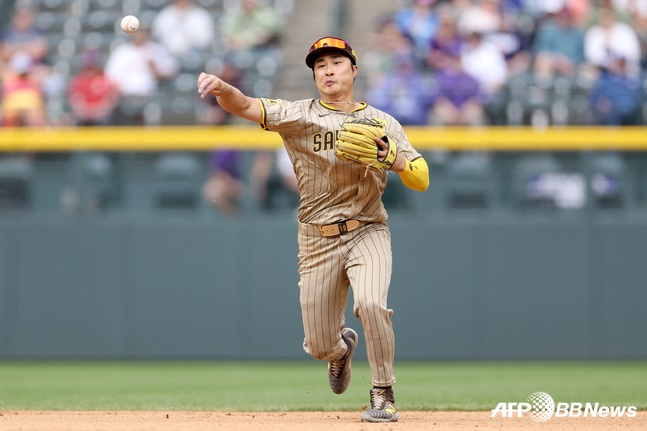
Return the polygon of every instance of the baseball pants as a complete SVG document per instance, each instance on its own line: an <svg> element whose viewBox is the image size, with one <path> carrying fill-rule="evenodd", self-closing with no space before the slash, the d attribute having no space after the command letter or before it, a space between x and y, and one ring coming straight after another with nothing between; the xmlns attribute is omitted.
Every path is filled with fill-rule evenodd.
<svg viewBox="0 0 647 431"><path fill-rule="evenodd" d="M336 360L346 352L346 344L341 338L340 331L345 325L344 314L350 289L352 285L354 305L353 311L363 326L368 360L372 371L372 383L377 386L389 386L395 383L393 364L394 360L395 341L391 318L394 311L387 308L387 298L392 270L390 231L385 223L367 223L352 231L335 237L323 237L315 225L300 224L298 237L299 249L300 299L305 337L303 346L305 351L317 360Z"/></svg>

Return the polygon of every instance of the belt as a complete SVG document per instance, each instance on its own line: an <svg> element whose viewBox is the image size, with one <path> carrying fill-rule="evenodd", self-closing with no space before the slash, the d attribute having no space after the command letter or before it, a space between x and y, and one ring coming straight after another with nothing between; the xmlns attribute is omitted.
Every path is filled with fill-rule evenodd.
<svg viewBox="0 0 647 431"><path fill-rule="evenodd" d="M358 220L354 220L346 220L335 223L334 224L317 226L320 232L323 237L329 237L341 235L345 233L350 232L358 228L361 224Z"/></svg>

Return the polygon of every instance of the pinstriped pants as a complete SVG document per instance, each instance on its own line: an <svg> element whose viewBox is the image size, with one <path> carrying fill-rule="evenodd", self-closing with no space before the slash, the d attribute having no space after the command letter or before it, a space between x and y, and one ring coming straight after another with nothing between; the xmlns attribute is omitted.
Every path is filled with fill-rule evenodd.
<svg viewBox="0 0 647 431"><path fill-rule="evenodd" d="M372 383L377 386L389 386L396 382L393 369L395 342L391 319L394 310L387 309L387 298L392 270L390 231L385 223L368 223L351 232L335 237L322 237L317 227L312 225L300 224L298 237L299 249L300 299L305 337L303 346L305 351L317 360L336 360L346 352L346 345L339 333L345 325L344 313L351 285L353 290L354 313L360 320L363 326L368 360L372 371Z"/></svg>

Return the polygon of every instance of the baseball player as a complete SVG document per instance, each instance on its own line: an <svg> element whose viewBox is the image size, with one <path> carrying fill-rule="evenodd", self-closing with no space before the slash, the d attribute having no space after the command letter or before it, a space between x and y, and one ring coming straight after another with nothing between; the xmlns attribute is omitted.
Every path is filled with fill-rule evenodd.
<svg viewBox="0 0 647 431"><path fill-rule="evenodd" d="M295 101L249 97L214 75L201 73L197 81L200 97L213 94L222 108L236 115L259 124L263 129L280 133L297 177L300 199L298 212L299 284L304 333L303 349L316 360L327 360L330 386L334 393L341 394L347 389L351 376L351 360L359 339L356 331L345 327L344 312L351 285L354 299L354 313L362 323L368 359L372 371L371 408L362 413L361 420L371 422L396 422L398 418L392 386L396 381L394 373L394 335L391 319L393 311L386 307L392 269L391 244L386 212L381 199L386 186L388 171L397 172L407 188L424 192L429 184L428 168L425 161L409 142L401 125L391 116L355 99L353 85L358 70L356 53L346 41L333 37L323 37L311 46L305 60L312 73L320 98Z"/></svg>

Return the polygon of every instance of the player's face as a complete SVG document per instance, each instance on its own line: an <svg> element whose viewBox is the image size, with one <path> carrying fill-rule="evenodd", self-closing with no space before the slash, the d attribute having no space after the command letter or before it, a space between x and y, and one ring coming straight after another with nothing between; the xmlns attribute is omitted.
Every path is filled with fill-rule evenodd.
<svg viewBox="0 0 647 431"><path fill-rule="evenodd" d="M357 73L357 67L352 64L349 58L343 55L334 54L324 54L316 60L313 68L314 80L321 95L327 98L340 97L351 97L353 89L353 81Z"/></svg>

